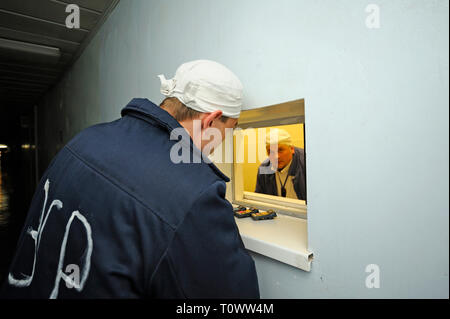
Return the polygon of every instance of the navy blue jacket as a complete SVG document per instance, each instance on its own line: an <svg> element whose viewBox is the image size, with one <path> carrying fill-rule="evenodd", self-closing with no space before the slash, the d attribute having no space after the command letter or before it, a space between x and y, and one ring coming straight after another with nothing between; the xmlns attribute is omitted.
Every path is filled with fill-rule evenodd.
<svg viewBox="0 0 450 319"><path fill-rule="evenodd" d="M133 99L122 111L122 119L93 126L82 131L60 151L44 174L32 201L2 295L7 298L126 298L154 297L159 298L260 298L254 262L244 247L234 219L231 204L224 198L227 178L213 163L173 163L169 155L174 144L183 145L182 151L199 152L190 139L185 144L169 138L170 131L181 126L170 114L146 99Z"/></svg>
<svg viewBox="0 0 450 319"><path fill-rule="evenodd" d="M291 165L288 174L293 176L292 180L296 194L298 199L302 200L306 200L306 185L305 156L304 149L295 147L295 150L293 155ZM271 163L268 157L265 161L263 161L258 169L257 181L255 191L257 193L262 193L270 195L278 196L276 181L275 176L275 170L272 169L273 174L261 174L260 172L262 168L266 168L265 172Z"/></svg>

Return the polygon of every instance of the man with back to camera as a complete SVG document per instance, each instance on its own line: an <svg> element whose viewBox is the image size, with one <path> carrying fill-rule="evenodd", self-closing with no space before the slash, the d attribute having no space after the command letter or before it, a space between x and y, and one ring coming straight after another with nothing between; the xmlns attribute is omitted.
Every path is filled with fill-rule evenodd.
<svg viewBox="0 0 450 319"><path fill-rule="evenodd" d="M291 136L285 129L271 129L269 134L266 137L266 149L269 157L262 163L258 169L257 181L256 185L255 192L259 193L296 199L306 200L306 187L305 158L304 149L293 146Z"/></svg>
<svg viewBox="0 0 450 319"><path fill-rule="evenodd" d="M242 84L234 74L221 64L206 60L198 60L183 64L177 70L174 78L169 80L160 74L161 91L166 97L159 107L146 99L133 99L121 112L122 118L112 122L95 125L84 130L72 139L56 156L44 174L33 198L8 276L3 286L2 296L9 298L260 298L254 262L244 247L234 219L231 205L225 198L226 178L214 164L203 161L175 162L170 150L178 143L194 157L202 154L207 142L202 138L207 129L215 129L222 133L223 141L225 129L235 128L242 106Z"/></svg>

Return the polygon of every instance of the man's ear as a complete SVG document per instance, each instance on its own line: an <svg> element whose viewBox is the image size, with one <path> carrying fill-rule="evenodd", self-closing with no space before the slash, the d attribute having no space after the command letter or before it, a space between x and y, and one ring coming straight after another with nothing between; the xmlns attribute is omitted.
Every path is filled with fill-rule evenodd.
<svg viewBox="0 0 450 319"><path fill-rule="evenodd" d="M212 126L214 120L219 119L222 115L222 111L220 110L216 110L216 111L209 113L204 113L206 114L202 119L202 129L206 129Z"/></svg>

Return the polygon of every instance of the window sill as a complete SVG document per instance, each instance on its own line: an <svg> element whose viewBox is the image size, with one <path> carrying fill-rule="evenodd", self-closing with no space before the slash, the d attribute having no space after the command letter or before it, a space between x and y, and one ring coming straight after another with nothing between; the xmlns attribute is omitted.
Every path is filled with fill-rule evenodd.
<svg viewBox="0 0 450 319"><path fill-rule="evenodd" d="M307 219L307 207L304 200L297 200L264 194L257 193L244 191L243 194L243 198L239 200L235 200L233 204L242 205L248 207L255 207L264 210L272 209L285 215L288 215L299 218Z"/></svg>
<svg viewBox="0 0 450 319"><path fill-rule="evenodd" d="M261 254L303 270L310 271L313 254L307 250L307 220L280 214L275 219L271 220L254 221L252 218L235 218L242 239L245 247L249 250Z"/></svg>

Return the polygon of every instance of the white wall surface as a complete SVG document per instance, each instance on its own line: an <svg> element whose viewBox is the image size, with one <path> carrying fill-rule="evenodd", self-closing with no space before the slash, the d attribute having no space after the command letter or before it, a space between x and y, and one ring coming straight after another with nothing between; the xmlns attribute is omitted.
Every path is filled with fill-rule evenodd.
<svg viewBox="0 0 450 319"><path fill-rule="evenodd" d="M158 104L162 100L157 75L163 73L169 79L181 63L200 58L216 60L226 65L240 77L246 89L245 108L252 108L305 98L307 163L309 243L315 257L310 274L260 255L252 254L256 262L262 298L449 298L449 169L449 126L448 1L424 0L368 1L346 0L278 0L213 1L207 0L122 0L80 58L64 78L42 101L39 108L40 163L45 166L63 144L86 126L119 118L121 109L134 97L146 97ZM381 268L380 288L368 289L365 285L367 264L376 264ZM366 28L366 5L376 3L380 9L380 29ZM57 137L61 129L63 138L62 144Z"/></svg>

